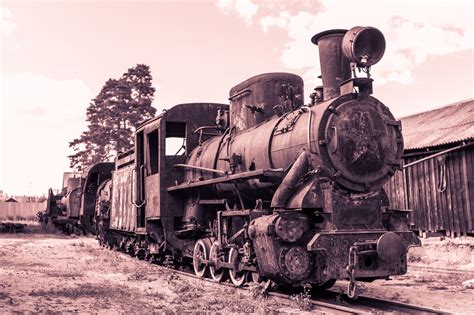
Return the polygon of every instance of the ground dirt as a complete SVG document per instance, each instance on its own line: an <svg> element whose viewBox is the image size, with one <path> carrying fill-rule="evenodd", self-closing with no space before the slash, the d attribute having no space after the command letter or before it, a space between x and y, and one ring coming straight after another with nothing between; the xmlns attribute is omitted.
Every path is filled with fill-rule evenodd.
<svg viewBox="0 0 474 315"><path fill-rule="evenodd" d="M418 305L458 314L474 314L474 287L466 287L468 281L474 279L474 238L466 237L451 239L440 237L422 239L422 247L414 247L409 249L408 266L408 271L406 275L393 277L389 280L378 280L371 283L359 283L361 295L369 296ZM346 289L347 281L338 281L333 289L342 291Z"/></svg>
<svg viewBox="0 0 474 315"><path fill-rule="evenodd" d="M0 313L74 313L72 312L111 314L121 313L132 314L143 314L168 312L179 313L189 312L252 313L282 312L296 313L300 311L296 302L282 300L266 299L261 295L255 296L251 290L241 290L179 275L172 270L161 267L100 247L94 238L67 236L59 234L24 233L20 234L0 234Z"/></svg>
<svg viewBox="0 0 474 315"><path fill-rule="evenodd" d="M241 290L179 275L172 270L156 266L100 247L95 239L88 237L65 236L60 234L42 232L37 229L33 233L11 234L0 234L0 313L70 313L74 312L110 314L115 313L211 312L230 313L302 313L302 303L272 298L265 298L254 290ZM378 281L361 285L361 294L416 304L456 313L474 313L474 290L462 286L462 282L474 278L474 243L473 239L443 240L438 238L425 240L422 248L411 249L408 275L395 277L390 281ZM339 281L333 289L344 291L347 282Z"/></svg>

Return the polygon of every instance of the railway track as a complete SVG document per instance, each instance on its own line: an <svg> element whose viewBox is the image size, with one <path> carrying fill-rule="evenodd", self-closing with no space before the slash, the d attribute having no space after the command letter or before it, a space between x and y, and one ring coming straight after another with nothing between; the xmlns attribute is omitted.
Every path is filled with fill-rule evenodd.
<svg viewBox="0 0 474 315"><path fill-rule="evenodd" d="M371 314L383 312L383 313L404 314L449 314L449 312L401 302L388 300L365 296L359 296L357 300L350 300L347 295L329 290L319 290L314 292L306 298L306 303L311 304L311 310L324 312L331 314ZM249 286L236 287L231 282L222 282L218 283L209 278L200 278L190 271L185 271L167 268L157 264L151 264L158 268L162 268L170 270L176 274L216 284L218 284L242 290L251 290ZM268 291L264 293L270 297L287 300L293 300L293 298L304 291L295 289L293 290ZM132 259L134 258L124 252L115 251L121 256ZM149 265L150 263L146 261L141 262Z"/></svg>
<svg viewBox="0 0 474 315"><path fill-rule="evenodd" d="M387 313L396 313L436 314L448 314L448 312L440 310L427 308L422 306L394 301L365 296L359 296L357 300L350 300L347 296L333 291L328 290L321 293L321 296L312 297L318 300L340 300L345 306L353 309L353 313L359 314L376 313L382 312Z"/></svg>
<svg viewBox="0 0 474 315"><path fill-rule="evenodd" d="M433 314L449 314L444 311L406 303L381 299L365 296L359 296L357 300L351 300L346 295L328 290L324 291L316 291L319 293L312 296L307 302L311 304L313 309L332 314L370 314L382 312L386 313ZM284 292L273 292L267 292L267 296L288 300L292 300L292 298L297 291ZM190 272L174 270L173 271L183 276L200 279L208 282L217 283L210 278L200 278ZM220 284L248 291L249 287L237 287L230 283L226 282ZM156 265L161 268L165 268L158 265Z"/></svg>
<svg viewBox="0 0 474 315"><path fill-rule="evenodd" d="M428 273L447 275L462 275L468 277L474 277L474 271L470 270L458 270L443 268L432 267L419 265L410 265L409 270L414 271L420 271Z"/></svg>

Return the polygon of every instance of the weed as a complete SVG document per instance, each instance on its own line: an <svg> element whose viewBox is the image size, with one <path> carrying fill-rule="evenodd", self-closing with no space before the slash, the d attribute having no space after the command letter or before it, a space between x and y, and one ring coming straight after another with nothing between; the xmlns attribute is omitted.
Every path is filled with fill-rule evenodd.
<svg viewBox="0 0 474 315"><path fill-rule="evenodd" d="M408 258L408 262L412 263L421 262L422 258L418 256L413 255L409 255Z"/></svg>
<svg viewBox="0 0 474 315"><path fill-rule="evenodd" d="M425 278L427 277L421 276L415 276L413 280L414 282L423 283L432 282L432 280Z"/></svg>
<svg viewBox="0 0 474 315"><path fill-rule="evenodd" d="M366 292L367 290L367 285L365 283L361 282L357 282L357 289L356 287L358 294L362 294Z"/></svg>
<svg viewBox="0 0 474 315"><path fill-rule="evenodd" d="M147 277L147 273L143 270L142 269L138 269L128 277L128 281L138 281L143 280Z"/></svg>
<svg viewBox="0 0 474 315"><path fill-rule="evenodd" d="M259 299L266 299L268 298L268 294L267 287L264 282L260 283L253 283L249 284L250 288L250 291L253 298L258 300Z"/></svg>
<svg viewBox="0 0 474 315"><path fill-rule="evenodd" d="M176 273L175 272L171 272L167 278L167 283L170 284L175 280L179 278L178 277Z"/></svg>
<svg viewBox="0 0 474 315"><path fill-rule="evenodd" d="M84 241L80 240L82 241L76 242L75 242L71 244L72 246L85 247L85 245Z"/></svg>
<svg viewBox="0 0 474 315"><path fill-rule="evenodd" d="M159 300L163 300L167 297L163 293L158 291L154 291L154 290L150 288L145 290L147 296L155 298Z"/></svg>
<svg viewBox="0 0 474 315"><path fill-rule="evenodd" d="M68 278L79 278L84 276L84 274L77 272L79 271L63 270L50 270L43 272L43 273L51 277L56 277L63 278L61 277Z"/></svg>
<svg viewBox="0 0 474 315"><path fill-rule="evenodd" d="M6 294L2 292L0 292L0 300L9 298L9 295Z"/></svg>
<svg viewBox="0 0 474 315"><path fill-rule="evenodd" d="M304 290L306 291L298 294L293 294L291 298L292 300L296 302L297 305L300 310L307 311L311 310L312 307L311 302L311 296L308 291Z"/></svg>
<svg viewBox="0 0 474 315"><path fill-rule="evenodd" d="M114 287L101 286L87 283L85 283L73 288L67 288L33 291L28 294L31 296L38 296L46 298L49 297L63 297L72 298L91 297L99 298L119 296L123 296L128 295L126 291L122 289Z"/></svg>

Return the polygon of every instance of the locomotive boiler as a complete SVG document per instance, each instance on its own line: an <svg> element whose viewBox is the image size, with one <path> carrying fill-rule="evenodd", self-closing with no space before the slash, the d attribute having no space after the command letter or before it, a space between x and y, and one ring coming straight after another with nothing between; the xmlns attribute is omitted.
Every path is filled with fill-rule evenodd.
<svg viewBox="0 0 474 315"><path fill-rule="evenodd" d="M380 31L371 27L356 27L349 30L330 30L316 34L311 41L319 47L322 86L316 88L308 105L303 102L304 89L303 80L297 75L286 73L259 74L230 89L230 105L201 103L178 105L137 128L135 149L116 158L116 167L111 180L103 183L96 214L101 225L100 241L111 246L118 246L135 255L169 263L182 263L190 260L197 275L204 277L209 273L214 280L223 281L228 274L234 285L241 285L246 281L267 279L281 283L329 287L338 279L349 279L348 294L356 297L356 280L368 281L406 273L407 267L406 254L409 247L419 245L419 241L407 227L407 212L393 209L388 205L382 186L401 166L403 143L400 124L384 104L372 96L373 92L370 68L382 58L385 48L385 39ZM171 139L178 139L182 144L178 154L167 152ZM357 77L358 71L365 73L366 77Z"/></svg>

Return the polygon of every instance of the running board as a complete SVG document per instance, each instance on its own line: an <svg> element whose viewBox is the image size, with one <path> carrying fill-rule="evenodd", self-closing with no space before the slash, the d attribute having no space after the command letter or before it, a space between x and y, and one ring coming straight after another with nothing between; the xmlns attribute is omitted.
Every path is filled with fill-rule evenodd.
<svg viewBox="0 0 474 315"><path fill-rule="evenodd" d="M270 179L274 178L278 179L282 179L284 175L283 169L259 169L259 170L244 172L235 174L225 175L221 177L214 178L205 180L187 183L183 183L178 185L167 188L167 191L170 192L184 190L188 189L216 184L225 183L242 180L248 180L258 178L263 179L267 178Z"/></svg>

